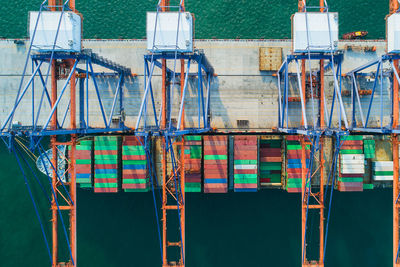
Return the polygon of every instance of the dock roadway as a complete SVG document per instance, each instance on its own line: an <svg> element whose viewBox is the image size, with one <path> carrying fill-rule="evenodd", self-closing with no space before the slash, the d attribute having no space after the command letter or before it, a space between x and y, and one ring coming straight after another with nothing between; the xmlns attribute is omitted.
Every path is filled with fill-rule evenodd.
<svg viewBox="0 0 400 267"><path fill-rule="evenodd" d="M259 70L259 47L282 47L283 57L291 51L291 40L195 40L196 48L204 50L207 57L215 69L217 75L212 82L211 103L211 126L222 132L245 131L269 132L277 126L278 114L278 103L277 78L273 76L275 72ZM138 76L134 78L127 79L124 88L126 120L127 126L134 127L144 89L143 80L143 55L147 53L145 40L83 40L83 47L91 49L100 55L117 63L131 68ZM16 44L13 39L0 40L0 123L4 121L14 103L25 59L29 41L24 39L24 44ZM383 40L364 40L362 41L340 42L339 48L344 50L343 73L377 58L384 53L386 44ZM118 81L114 78L108 77L99 79L99 84L105 110L111 110L113 95L112 90ZM31 125L31 107L31 91L28 91L13 120L18 121L23 125ZM196 108L193 92L197 81L192 77L189 83L195 86L190 87L185 109L187 113L186 118L187 126L192 126L197 123ZM90 125L102 127L102 120L94 91L90 89ZM325 77L325 92L327 96L332 96L333 85L332 72L328 71ZM369 126L380 126L379 110L372 110ZM158 71L153 81L153 86L157 100L160 90L161 79ZM295 123L300 119L300 104L294 104L289 112L298 116L290 122ZM373 81L367 77L360 81L360 89L372 89ZM389 79L385 77L383 94L384 102L389 102ZM59 109L60 121L68 102L68 89ZM43 125L49 112L49 105L45 104L40 120ZM40 100L39 80L35 80L36 87L35 94L36 108ZM350 96L343 96L346 111L350 114L351 110ZM390 117L390 105L386 105L384 123L389 123ZM343 78L343 90L351 90L351 84L347 78ZM364 52L362 48L376 46L376 52ZM369 101L369 96L360 98L365 109ZM248 121L244 127L237 124L239 120ZM307 101L307 108L311 111L311 101ZM376 101L380 101L380 93L375 96ZM328 107L331 103L331 97L327 97ZM190 72L195 72L197 66L193 66ZM297 90L297 87L290 87L290 91ZM291 84L295 85L295 76ZM353 45L353 49L346 48ZM29 65L28 70L29 74L31 70ZM380 109L378 104L375 109ZM69 123L67 117L66 126ZM296 70L293 65L292 71ZM178 93L173 94L177 97Z"/></svg>

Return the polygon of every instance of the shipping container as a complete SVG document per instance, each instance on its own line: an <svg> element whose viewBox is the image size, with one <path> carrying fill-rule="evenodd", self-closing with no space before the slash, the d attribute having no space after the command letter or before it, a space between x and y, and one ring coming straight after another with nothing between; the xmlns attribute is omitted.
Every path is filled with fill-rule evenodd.
<svg viewBox="0 0 400 267"><path fill-rule="evenodd" d="M146 151L150 146L150 143L145 143L144 137L128 136L124 136L122 142L122 189L126 192L146 192L150 190L149 173L149 166Z"/></svg>
<svg viewBox="0 0 400 267"><path fill-rule="evenodd" d="M203 136L204 152L204 193L226 193L228 189L228 136Z"/></svg>
<svg viewBox="0 0 400 267"><path fill-rule="evenodd" d="M95 136L94 141L94 192L99 193L114 193L118 192L119 184L119 136Z"/></svg>

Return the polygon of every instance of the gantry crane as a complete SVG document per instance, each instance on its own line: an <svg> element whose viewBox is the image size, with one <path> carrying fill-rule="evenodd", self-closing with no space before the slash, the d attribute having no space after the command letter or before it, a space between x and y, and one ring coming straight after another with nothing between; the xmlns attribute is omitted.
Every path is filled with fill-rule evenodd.
<svg viewBox="0 0 400 267"><path fill-rule="evenodd" d="M33 154L38 151L46 174L49 178L51 195L48 199L50 203L52 231L51 245L50 246L39 215L36 211L41 228L52 266L77 266L76 233L76 207L77 203L76 190L75 157L77 138L79 134L118 132L129 130L121 120L117 127L112 126L111 122L114 115L117 97L120 96L120 114L123 110L122 97L122 88L125 76L132 76L131 70L99 56L88 49L81 50L81 20L76 10L74 0L45 0L40 7L40 11L31 14L30 43L23 72L14 104L6 119L0 127L0 136L8 145L9 150L14 152L25 179L35 210L37 206L31 192L23 166L24 162L29 166L26 160L20 161L23 156L21 151L16 144L19 143L25 152ZM118 77L119 81L115 91L114 100L110 113L106 114L96 80L97 75L102 77L103 73L96 73L93 69L93 65L98 65L113 72L106 75ZM89 123L89 77L93 80L94 87L104 123L104 127ZM65 13L69 12L67 17L75 22L74 26L79 25L74 33L73 40L68 39L68 45L58 43L61 27ZM68 168L62 176L58 172L59 145L70 147L69 151ZM20 108L22 100L27 104L31 103L32 117L31 124L25 121L21 127L14 128L13 118L27 118L26 113ZM51 158L42 146L41 141L46 136L50 137ZM29 59L32 61L32 73L26 83L24 80ZM57 114L63 100L68 104L63 114ZM54 25L47 25L49 17L56 18L57 30L54 30ZM29 148L22 144L17 138L28 138L30 142ZM59 229L63 229L61 234L66 241L66 245L60 246ZM47 99L50 107L49 113L42 108ZM70 119L69 126L63 127L69 111ZM79 104L79 125L77 125L77 104ZM79 68L77 63L85 63L86 68ZM48 65L47 71L43 74L41 67ZM50 94L46 84L50 76ZM76 91L76 85L79 78L79 95ZM62 87L59 91L57 86L62 83L61 79L65 81ZM26 97L28 89L31 89L31 98ZM64 96L69 86L70 92L69 96ZM35 85L42 89L35 92ZM47 118L43 124L41 115ZM39 33L43 38L35 39ZM50 12L57 12L53 17ZM60 248L67 251L60 253ZM46 32L46 27L52 29ZM34 84L36 78L39 82ZM32 49L37 49L33 54ZM110 115L108 120L105 115Z"/></svg>
<svg viewBox="0 0 400 267"><path fill-rule="evenodd" d="M147 137L152 136L160 136L162 156L161 160L162 176L162 231L161 250L162 266L185 266L185 181L184 134L197 134L210 131L210 117L209 104L211 78L214 72L203 51L194 49L192 31L192 15L185 11L185 2L181 0L178 5L171 5L169 0L159 0L156 13L148 14L147 37L149 54L144 56L145 73L144 78L145 89L135 129L135 135ZM185 124L185 110L191 106L185 103L185 97L189 83L189 75L190 67L193 62L197 64L197 71L190 74L191 79L197 79L198 115L198 123L189 127ZM157 103L154 99L152 78L155 67L161 68L161 102L160 107L155 107ZM180 88L180 96L176 99L172 96L176 87ZM180 148L180 157L175 157L175 148ZM178 216L178 223L174 220L168 219L172 216ZM176 36L171 33L171 29L176 29ZM174 108L179 110L178 114L173 114ZM147 103L152 103L152 108L147 108ZM165 27L169 28L169 32L165 34ZM146 114L152 113L151 120ZM176 71L180 64L180 74ZM160 113L157 117L157 109L160 109ZM202 94L205 87L206 93ZM170 20L164 20L167 16ZM154 24L148 23L153 20Z"/></svg>
<svg viewBox="0 0 400 267"><path fill-rule="evenodd" d="M348 134L348 123L341 95L341 83L340 76L343 54L337 50L337 42L338 29L334 14L330 14L325 1L320 0L318 6L309 6L305 0L299 0L298 5L298 12L292 18L293 52L287 55L285 60L278 71L279 115L279 131L288 134L298 134L302 148L301 161L302 168L301 172L302 184L301 195L302 223L302 247L301 262L302 266L324 266L324 262L329 221L330 207L325 223L325 207L330 206L332 198L327 199L328 186L331 185L330 196L332 195L337 160L340 148L340 136ZM328 176L325 180L325 163L324 142L326 137L332 137L335 141L335 150ZM325 72L329 68L333 74L334 85L331 106L327 106L327 97L324 90ZM317 241L310 233L311 217L315 217L318 213L319 233ZM323 37L318 35L315 27L316 20L324 24L320 27L324 27ZM298 78L293 91L289 93L290 78ZM295 64L297 72L294 76L290 76L289 64ZM319 71L313 71L311 61L319 61ZM298 105L292 105L290 99L300 99L300 111ZM337 103L338 115L335 120L333 116L335 102ZM319 80L318 90L312 82ZM307 156L306 147L310 147L309 160ZM311 92L306 92L307 84ZM297 97L288 96L296 93ZM319 10L311 13L308 10ZM311 186L315 182L318 186ZM314 251L318 247L318 254ZM305 73L308 66L308 75ZM316 258L314 261L309 258Z"/></svg>

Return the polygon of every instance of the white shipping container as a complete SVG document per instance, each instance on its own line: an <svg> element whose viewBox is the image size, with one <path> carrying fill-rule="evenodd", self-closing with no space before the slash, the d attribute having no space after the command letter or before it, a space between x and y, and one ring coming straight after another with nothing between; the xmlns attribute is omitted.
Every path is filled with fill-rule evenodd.
<svg viewBox="0 0 400 267"><path fill-rule="evenodd" d="M29 27L30 39L33 40L32 48L41 51L49 51L53 50L53 46L57 35L57 40L55 46L55 51L77 52L81 52L81 17L73 12L64 12L61 19L62 11L42 11L38 21L39 12L29 12ZM35 36L34 35L36 22L37 26ZM56 33L59 27L58 36Z"/></svg>
<svg viewBox="0 0 400 267"><path fill-rule="evenodd" d="M387 18L387 47L388 53L399 53L400 51L400 15L399 13L395 13L393 14Z"/></svg>
<svg viewBox="0 0 400 267"><path fill-rule="evenodd" d="M352 161L347 161L341 162L341 165L345 166L346 165L360 165L364 166L365 165L363 160L350 160Z"/></svg>
<svg viewBox="0 0 400 267"><path fill-rule="evenodd" d="M364 161L365 157L365 155L363 154L341 154L340 157L342 161L353 160L360 160Z"/></svg>
<svg viewBox="0 0 400 267"><path fill-rule="evenodd" d="M343 165L339 168L343 171L344 170L358 170L362 172L363 174L364 172L364 168L365 170L364 166L356 165L352 165L354 166L349 165L343 166Z"/></svg>
<svg viewBox="0 0 400 267"><path fill-rule="evenodd" d="M372 162L372 165L375 167L389 167L393 168L393 161L374 161L376 162Z"/></svg>
<svg viewBox="0 0 400 267"><path fill-rule="evenodd" d="M338 41L339 37L338 32L338 13L307 12L297 12L293 17L292 26L293 48L294 52L307 52L309 47L310 52L328 52L332 50L334 51L338 49Z"/></svg>
<svg viewBox="0 0 400 267"><path fill-rule="evenodd" d="M393 176L375 176L374 174L373 179L373 180L378 181L391 181L393 180Z"/></svg>
<svg viewBox="0 0 400 267"><path fill-rule="evenodd" d="M257 165L236 165L235 164L234 169L255 169L253 170L257 169Z"/></svg>
<svg viewBox="0 0 400 267"><path fill-rule="evenodd" d="M343 168L342 170L341 168L341 173L344 174L364 174L364 168Z"/></svg>
<svg viewBox="0 0 400 267"><path fill-rule="evenodd" d="M147 12L147 49L156 52L167 52L171 51L186 52L193 52L193 20L192 15L188 12ZM179 25L179 32L178 29L178 23Z"/></svg>

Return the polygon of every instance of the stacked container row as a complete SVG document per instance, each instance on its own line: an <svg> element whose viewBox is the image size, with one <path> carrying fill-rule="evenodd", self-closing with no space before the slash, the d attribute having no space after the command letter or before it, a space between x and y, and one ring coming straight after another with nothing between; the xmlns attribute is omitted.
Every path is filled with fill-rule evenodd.
<svg viewBox="0 0 400 267"><path fill-rule="evenodd" d="M258 155L257 136L235 136L234 139L234 192L257 192L258 186Z"/></svg>
<svg viewBox="0 0 400 267"><path fill-rule="evenodd" d="M80 185L81 188L92 188L92 154L93 140L82 140L76 145L75 160L75 167L76 183Z"/></svg>
<svg viewBox="0 0 400 267"><path fill-rule="evenodd" d="M296 193L301 192L302 188L302 146L300 142L300 136L286 136L286 148L287 152L286 169L287 174L286 187L287 192L292 193ZM309 164L310 160L310 146L306 144L306 152L305 150L306 158L306 173L308 173Z"/></svg>
<svg viewBox="0 0 400 267"><path fill-rule="evenodd" d="M227 136L204 136L204 193L226 193L228 188L228 154L227 156L228 148L228 140Z"/></svg>
<svg viewBox="0 0 400 267"><path fill-rule="evenodd" d="M201 181L202 175L201 171L202 151L202 136L185 136L184 139L185 140L184 145L184 151L185 163L184 167L185 169L185 192L201 192Z"/></svg>
<svg viewBox="0 0 400 267"><path fill-rule="evenodd" d="M347 191L363 191L363 179L365 171L365 157L363 153L363 136L345 136L340 138L342 143L340 154L340 169L339 176L337 184L337 189L342 192Z"/></svg>
<svg viewBox="0 0 400 267"><path fill-rule="evenodd" d="M373 171L373 180L378 181L392 181L393 179L393 161L376 161L372 163Z"/></svg>
<svg viewBox="0 0 400 267"><path fill-rule="evenodd" d="M122 188L126 192L145 192L149 191L149 187L148 164L146 154L144 147L144 142L143 138L139 137L131 136L125 136L122 143Z"/></svg>
<svg viewBox="0 0 400 267"><path fill-rule="evenodd" d="M371 139L367 139L363 141L364 149L364 153L365 159L371 159L375 158L375 140Z"/></svg>
<svg viewBox="0 0 400 267"><path fill-rule="evenodd" d="M118 192L118 136L95 136L95 171L94 192L105 193Z"/></svg>
<svg viewBox="0 0 400 267"><path fill-rule="evenodd" d="M282 140L266 139L261 138L260 141L260 185L263 186L273 183L281 183L282 158L282 152L281 148Z"/></svg>

